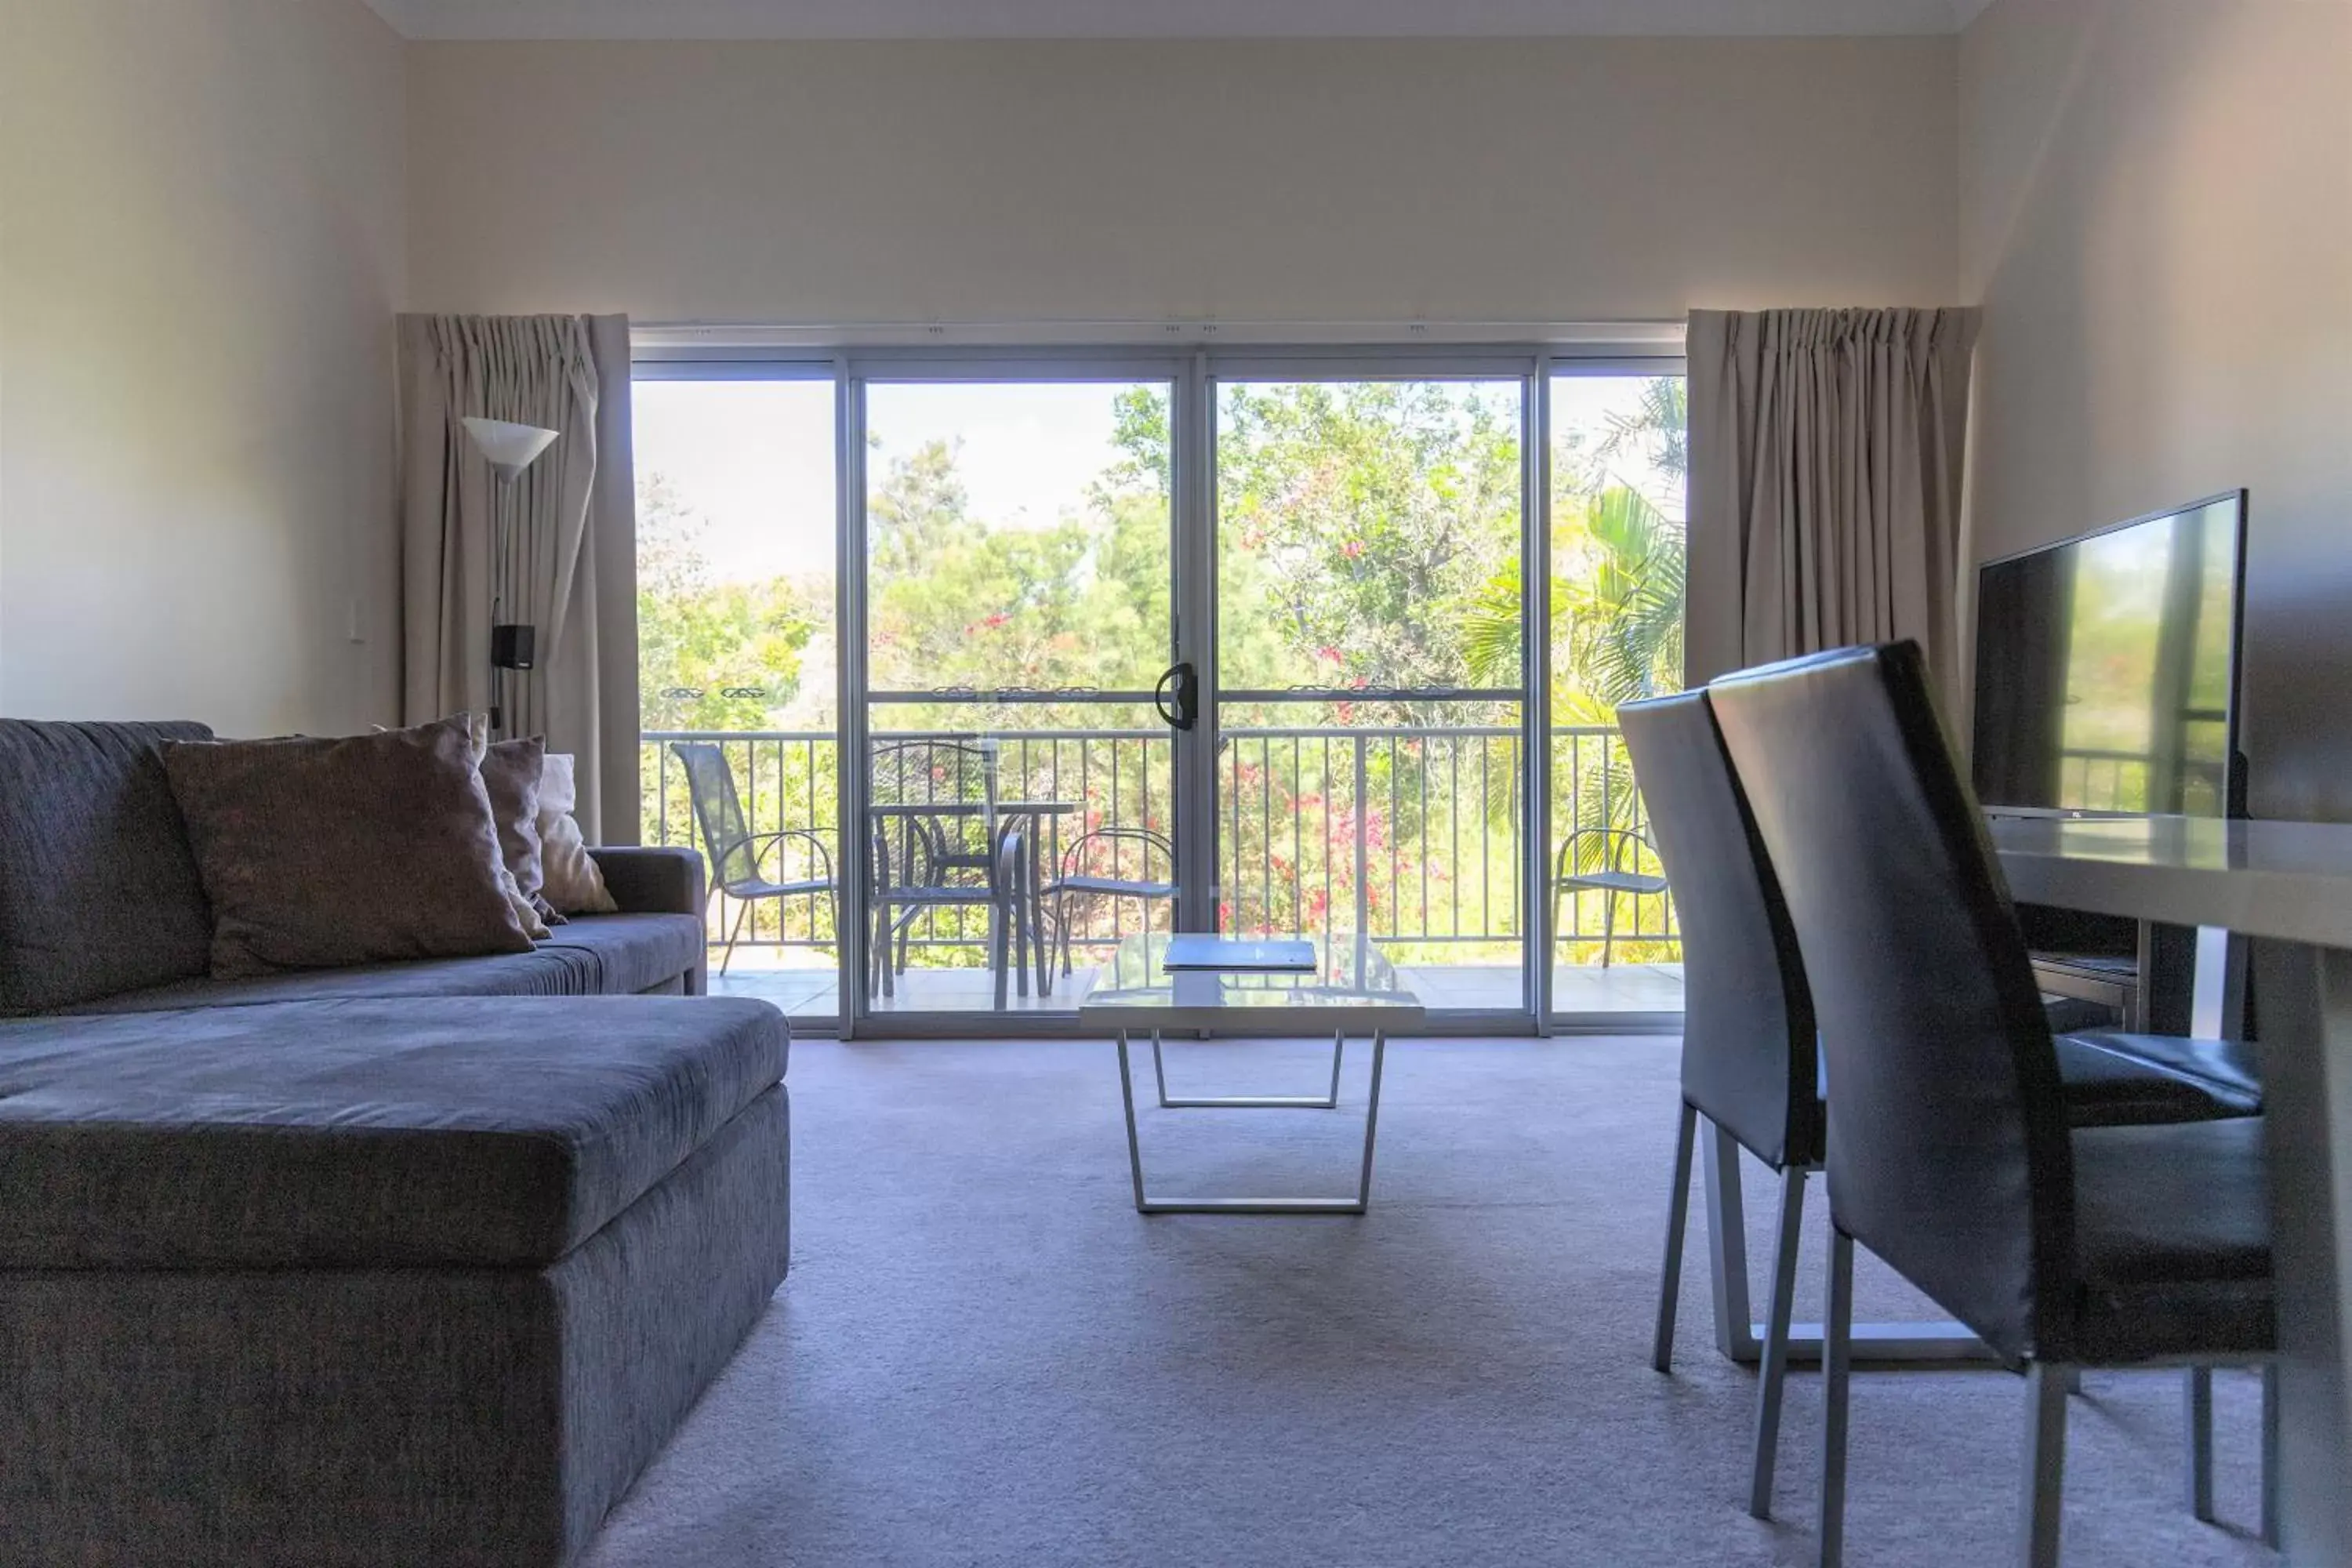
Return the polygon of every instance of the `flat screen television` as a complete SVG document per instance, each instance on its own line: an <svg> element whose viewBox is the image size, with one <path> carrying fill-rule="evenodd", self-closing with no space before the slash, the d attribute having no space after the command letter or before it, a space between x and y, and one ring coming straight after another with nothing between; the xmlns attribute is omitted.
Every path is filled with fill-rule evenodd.
<svg viewBox="0 0 2352 1568"><path fill-rule="evenodd" d="M2242 816L2243 781L2237 727L2246 495L2239 489L1983 564L1978 583L1972 766L1978 798L1989 811L2069 816L2137 815Z"/></svg>

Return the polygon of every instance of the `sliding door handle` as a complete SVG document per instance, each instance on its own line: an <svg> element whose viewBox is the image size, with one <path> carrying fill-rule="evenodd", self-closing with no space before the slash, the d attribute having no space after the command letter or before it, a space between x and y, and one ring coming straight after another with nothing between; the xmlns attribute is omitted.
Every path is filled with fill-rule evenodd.
<svg viewBox="0 0 2352 1568"><path fill-rule="evenodd" d="M1155 688L1154 701L1161 718L1174 730L1189 731L1195 727L1198 715L1198 679L1193 666L1188 662L1176 664L1164 672Z"/></svg>

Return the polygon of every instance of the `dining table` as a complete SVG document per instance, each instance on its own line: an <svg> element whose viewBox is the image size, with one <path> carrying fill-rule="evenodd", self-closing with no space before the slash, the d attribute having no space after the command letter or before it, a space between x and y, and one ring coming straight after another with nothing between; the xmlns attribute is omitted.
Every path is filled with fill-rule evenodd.
<svg viewBox="0 0 2352 1568"><path fill-rule="evenodd" d="M1990 822L1990 839L2013 896L2021 901L2215 931L2243 940L2262 1071L2278 1331L2280 1542L2287 1562L2310 1568L2352 1563L2352 1385L2345 1363L2352 1340L2352 824L2175 817L2095 818L2000 816Z"/></svg>
<svg viewBox="0 0 2352 1568"><path fill-rule="evenodd" d="M1001 847L1011 835L1021 834L1023 845L1018 885L1005 893L1006 913L1013 917L1013 941L1006 943L1006 963L1018 980L1019 994L1028 994L1029 953L1034 952L1039 995L1051 994L1052 967L1044 944L1038 891L1044 881L1045 825L1079 811L1080 802L1063 800L987 801L961 799L868 804L867 816L877 824L905 818L970 819L992 816L996 824L992 848ZM1006 1005L1002 973L996 993L999 1010Z"/></svg>

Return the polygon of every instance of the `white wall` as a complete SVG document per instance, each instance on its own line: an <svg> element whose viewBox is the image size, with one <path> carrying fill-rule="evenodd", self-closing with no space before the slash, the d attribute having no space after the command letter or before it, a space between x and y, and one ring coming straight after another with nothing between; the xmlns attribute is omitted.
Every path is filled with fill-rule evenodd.
<svg viewBox="0 0 2352 1568"><path fill-rule="evenodd" d="M2338 0L2000 0L1966 32L1960 50L1961 286L1987 312L1978 374L1972 510L1979 555L1988 557L2234 486L2252 489L2246 686L2253 806L2263 815L2352 817L2352 5Z"/></svg>
<svg viewBox="0 0 2352 1568"><path fill-rule="evenodd" d="M26 716L203 718L229 734L344 729L395 715L396 587L392 550L392 324L404 267L404 44L357 0L0 0L0 712ZM348 637L354 600L364 643Z"/></svg>
<svg viewBox="0 0 2352 1568"><path fill-rule="evenodd" d="M1913 39L1743 41L1628 40L418 45L411 51L411 281L419 310L625 311L641 320L1019 321L1214 316L1238 321L1677 319L1691 304L1947 303L1956 285L1955 40Z"/></svg>

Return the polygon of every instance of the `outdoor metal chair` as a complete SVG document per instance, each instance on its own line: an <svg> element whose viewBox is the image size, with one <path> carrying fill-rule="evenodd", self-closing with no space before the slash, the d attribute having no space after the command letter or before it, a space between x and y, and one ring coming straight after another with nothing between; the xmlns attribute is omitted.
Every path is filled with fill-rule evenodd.
<svg viewBox="0 0 2352 1568"><path fill-rule="evenodd" d="M998 748L990 741L922 740L883 742L872 746L869 787L868 885L873 905L874 938L867 984L886 998L895 994L894 977L908 973L915 924L930 910L985 907L990 912L989 962L996 975L996 1006L1005 1006L1008 973L1026 962L1027 942L1019 916L1022 837L1003 827L998 814ZM929 813L903 809L934 805L956 809ZM1024 967L1020 990L1028 993Z"/></svg>
<svg viewBox="0 0 2352 1568"><path fill-rule="evenodd" d="M1611 966L1614 938L1614 912L1620 895L1649 896L1664 894L1669 887L1654 846L1643 833L1615 827L1591 826L1573 831L1563 843L1556 859L1552 901L1552 929L1555 942L1561 929L1559 915L1563 899L1571 893L1591 890L1603 893L1602 969ZM1660 868L1654 874L1641 869L1643 855ZM1580 843L1597 846L1598 855L1580 852Z"/></svg>
<svg viewBox="0 0 2352 1568"><path fill-rule="evenodd" d="M719 744L705 742L676 742L671 748L686 771L692 807L711 869L712 892L732 899L738 905L719 973L726 973L746 915L757 901L824 896L838 933L838 890L832 858L821 837L813 830L787 828L754 834L746 822L731 766ZM807 846L803 865L813 875L779 880L765 870L768 856L787 840L800 840Z"/></svg>
<svg viewBox="0 0 2352 1568"><path fill-rule="evenodd" d="M1141 903L1146 924L1151 900L1172 900L1175 893L1172 844L1165 836L1147 828L1117 826L1094 829L1082 835L1066 850L1056 875L1037 891L1041 908L1050 899L1055 942L1059 947L1061 973L1073 973L1071 931L1066 904L1072 896L1110 900L1115 912L1121 898L1132 898ZM1153 877L1155 860L1167 868L1165 877Z"/></svg>

